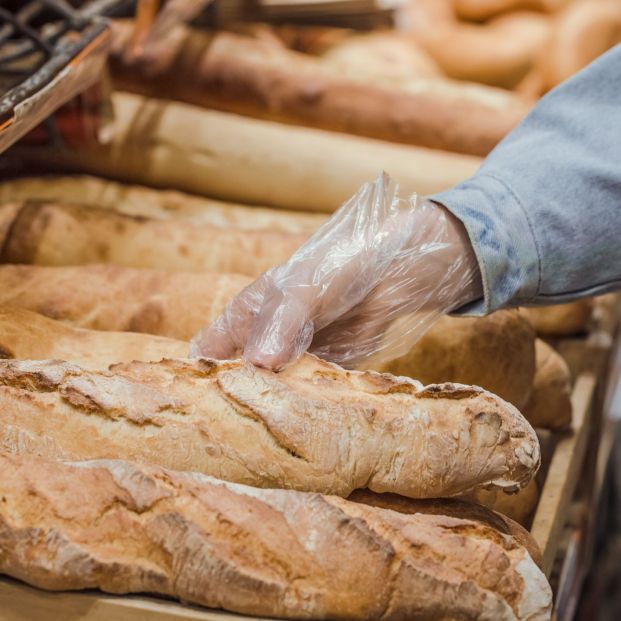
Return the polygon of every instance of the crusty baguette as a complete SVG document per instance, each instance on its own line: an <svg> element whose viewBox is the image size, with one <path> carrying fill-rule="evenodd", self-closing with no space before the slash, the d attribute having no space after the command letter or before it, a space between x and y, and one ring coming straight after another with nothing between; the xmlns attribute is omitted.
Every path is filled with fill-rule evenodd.
<svg viewBox="0 0 621 621"><path fill-rule="evenodd" d="M419 30L413 33L415 40L426 50L449 77L507 88L512 88L518 85L535 65L550 36L552 22L545 15L528 14L508 15L483 25L463 23L440 23L437 28Z"/></svg>
<svg viewBox="0 0 621 621"><path fill-rule="evenodd" d="M587 329L592 319L594 308L594 299L584 299L568 303L541 307L524 307L519 310L533 326L538 335L547 336L564 336L576 334L583 332Z"/></svg>
<svg viewBox="0 0 621 621"><path fill-rule="evenodd" d="M251 282L250 278L228 274L167 273L150 270L140 270L107 265L71 267L56 267L0 265L0 304L28 309L77 326L101 330L124 330L151 333L188 341L203 325L215 319L222 312L227 300ZM431 328L409 353L392 362L378 366L371 362L367 368L384 370L416 378L420 375L425 383L441 382L446 380L479 385L522 408L529 400L535 369L534 331L518 313L513 311L500 311L490 316L477 319L445 318Z"/></svg>
<svg viewBox="0 0 621 621"><path fill-rule="evenodd" d="M219 33L216 37L189 28L185 37L162 42L164 59L150 53L142 61L124 62L123 45L113 65L115 80L120 89L155 97L180 100L195 105L276 121L348 133L377 139L481 156L485 156L528 112L531 103L514 94L479 85L463 85L440 79L410 78L401 88L368 77L364 71L344 73L342 68L307 55L276 47L268 42L229 33Z"/></svg>
<svg viewBox="0 0 621 621"><path fill-rule="evenodd" d="M44 201L24 201L0 247L0 262L46 265L79 265L97 263L108 263L133 267L156 268L171 271L214 271L236 273L258 276L266 270L288 259L308 238L310 234L295 234L266 230L242 230L228 227L222 228L180 220L168 221L124 214L96 207ZM14 205L8 204L0 208L12 210Z"/></svg>
<svg viewBox="0 0 621 621"><path fill-rule="evenodd" d="M253 280L249 277L233 274L174 272L127 268L111 265L92 265L73 267L50 267L19 265L1 265L0 270L0 307L7 306L26 309L80 327L96 330L142 332L188 341L204 325L215 319L224 309L229 300Z"/></svg>
<svg viewBox="0 0 621 621"><path fill-rule="evenodd" d="M121 361L144 360L159 360L163 357L182 357L188 354L188 345L184 342L158 336L143 334L92 331L71 327L26 310L3 307L0 310L0 359L54 359L71 361L89 369L105 369L110 365Z"/></svg>
<svg viewBox="0 0 621 621"><path fill-rule="evenodd" d="M116 131L111 144L77 150L20 146L14 153L30 170L67 171L98 174L124 181L180 190L239 202L330 213L336 209L364 183L372 181L383 168L400 183L403 195L414 192L424 195L447 189L473 175L481 163L478 157L417 147L387 143L382 141L253 119L204 109L182 103L148 99L125 93L113 94L116 118Z"/></svg>
<svg viewBox="0 0 621 621"><path fill-rule="evenodd" d="M0 204L33 200L42 200L85 204L112 209L129 215L163 219L186 219L198 224L256 230L265 229L293 233L303 233L314 232L328 217L324 215L233 204L170 190L156 190L142 186L123 184L101 178L83 175L70 176L52 176L19 178L0 182Z"/></svg>
<svg viewBox="0 0 621 621"><path fill-rule="evenodd" d="M409 515L331 497L281 490L259 490L191 473L171 471L119 461L60 463L33 458L0 456L0 571L39 587L54 590L97 588L114 593L151 592L240 613L294 619L392 620L437 619L478 619L482 621L547 621L550 617L552 596L549 584L524 547L514 538L479 521L421 513Z"/></svg>
<svg viewBox="0 0 621 621"><path fill-rule="evenodd" d="M514 518L481 503L471 502L458 498L428 499L413 499L389 493L379 494L372 492L367 489L355 490L349 497L348 500L403 513L410 514L418 513L432 515L441 515L470 520L493 528L504 534L512 536L527 549L531 557L537 565L541 567L542 559L541 552L536 542L527 530ZM499 492L497 497L512 498L518 498L533 485L534 480L516 494L509 495Z"/></svg>
<svg viewBox="0 0 621 621"><path fill-rule="evenodd" d="M452 496L483 484L515 490L529 483L540 462L538 440L532 428L514 407L482 389L453 384L424 386L414 380L367 372L347 371L308 355L278 374L239 361L219 362L205 359L123 363L112 366L110 372L88 371L63 362L0 361L0 445L4 451L20 450L16 436L27 438L28 450L47 457L75 459L94 458L127 458L179 469L189 469L256 486L289 488L347 495L361 486L416 497Z"/></svg>
<svg viewBox="0 0 621 621"><path fill-rule="evenodd" d="M462 19L476 21L485 21L502 14L518 11L540 11L550 13L558 10L567 4L573 2L573 0L453 0L453 4L456 16Z"/></svg>
<svg viewBox="0 0 621 621"><path fill-rule="evenodd" d="M536 339L536 369L532 393L529 401L524 410L526 417L533 426L556 430L565 429L571 425L572 417L571 390L571 375L568 365L559 353L542 340Z"/></svg>
<svg viewBox="0 0 621 621"><path fill-rule="evenodd" d="M422 337L408 354L389 362L378 365L372 363L372 368L398 375L414 377L425 383L445 381L480 385L522 409L530 397L535 370L535 335L532 326L516 311L501 311L484 318L467 318L443 317Z"/></svg>

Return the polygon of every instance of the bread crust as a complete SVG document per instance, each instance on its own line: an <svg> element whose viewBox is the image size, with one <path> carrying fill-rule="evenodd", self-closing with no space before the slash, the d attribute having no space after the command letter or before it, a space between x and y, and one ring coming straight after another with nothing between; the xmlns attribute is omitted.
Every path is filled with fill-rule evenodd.
<svg viewBox="0 0 621 621"><path fill-rule="evenodd" d="M0 571L39 587L54 590L97 588L114 593L143 592L159 593L186 601L248 614L295 619L383 619L391 621L475 618L485 621L546 621L550 617L551 589L525 549L513 538L479 522L437 515L408 515L354 503L339 498L281 490L262 490L231 484L197 474L111 461L60 463L33 458L0 456Z"/></svg>
<svg viewBox="0 0 621 621"><path fill-rule="evenodd" d="M278 374L239 361L217 362L210 360L164 360L158 363L134 362L114 365L109 372L87 371L69 363L0 360L0 429L3 451L20 451L23 444L39 455L74 459L93 458L129 458L173 468L194 470L255 486L300 489L347 496L356 488L394 492L413 497L453 496L482 484L515 490L527 484L540 466L539 442L532 428L514 407L481 389L453 384L423 386L412 380L369 372L347 371L308 355Z"/></svg>

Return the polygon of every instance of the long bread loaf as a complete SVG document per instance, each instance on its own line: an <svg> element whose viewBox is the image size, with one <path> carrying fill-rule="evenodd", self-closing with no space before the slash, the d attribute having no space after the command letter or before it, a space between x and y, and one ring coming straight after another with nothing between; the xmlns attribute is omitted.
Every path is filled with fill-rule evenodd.
<svg viewBox="0 0 621 621"><path fill-rule="evenodd" d="M4 240L0 240L0 262L48 265L78 265L94 263L109 263L128 266L157 268L172 271L214 271L238 273L257 276L269 268L287 260L309 236L268 230L242 230L228 227L222 228L180 220L168 221L129 215L95 207L42 201L25 201L17 212ZM0 211L14 209L12 204L0 206Z"/></svg>
<svg viewBox="0 0 621 621"><path fill-rule="evenodd" d="M112 72L120 89L155 97L179 100L192 104L255 117L443 150L485 156L528 112L531 103L514 94L480 85L466 85L441 79L411 78L400 87L368 78L364 73L346 72L315 57L276 47L272 43L229 33L213 35L190 29L160 42L160 50L125 62L125 48L131 41L132 24L127 24L126 35L117 52Z"/></svg>
<svg viewBox="0 0 621 621"><path fill-rule="evenodd" d="M134 362L114 365L109 372L88 371L70 363L0 360L0 446L5 452L26 450L48 457L73 459L96 458L126 458L179 469L188 469L255 486L289 488L348 496L354 489L366 487L379 492L388 491L414 497L451 496L483 484L511 490L525 486L539 467L539 445L534 431L514 407L482 389L453 384L423 386L414 380L367 372L346 371L309 355L278 374L238 361L164 360L159 363Z"/></svg>
<svg viewBox="0 0 621 621"><path fill-rule="evenodd" d="M107 330L146 332L188 341L203 325L215 319L222 311L228 300L250 282L250 278L227 274L168 273L149 270L140 270L107 265L71 267L54 267L5 265L0 267L0 304L25 308L80 327ZM478 319L444 318L432 327L407 354L390 363L368 367L423 379L425 384L447 381L479 385L522 408L529 400L535 369L534 331L516 311L500 311L490 316Z"/></svg>
<svg viewBox="0 0 621 621"><path fill-rule="evenodd" d="M327 215L233 204L170 190L156 190L142 186L122 184L110 180L84 175L70 176L51 176L19 178L0 182L0 204L37 200L90 205L102 208L108 208L128 215L162 219L184 219L200 224L241 229L261 230L265 229L293 233L312 233L327 219ZM0 239L4 236L0 230Z"/></svg>
<svg viewBox="0 0 621 621"><path fill-rule="evenodd" d="M240 613L294 619L392 620L475 619L482 621L548 621L552 598L549 584L524 547L516 539L480 521L421 513L409 515L331 497L283 490L259 490L192 473L176 472L119 461L61 463L29 458L0 456L0 571L39 587L54 590L97 588L114 593L151 592Z"/></svg>
<svg viewBox="0 0 621 621"><path fill-rule="evenodd" d="M101 332L76 328L23 309L0 307L0 359L53 359L70 361L90 369L105 369L110 365L121 361L144 360L159 360L164 357L184 357L188 351L188 343L158 336L125 332Z"/></svg>
<svg viewBox="0 0 621 621"><path fill-rule="evenodd" d="M425 195L449 188L473 175L482 161L477 157L405 145L252 119L203 109L182 103L153 100L125 93L117 93L113 96L116 118L116 131L110 145L77 150L64 150L21 146L13 152L32 170L68 171L98 174L125 181L181 190L233 201L312 211L332 212L364 183L375 178L383 168L399 182L404 194L415 192Z"/></svg>

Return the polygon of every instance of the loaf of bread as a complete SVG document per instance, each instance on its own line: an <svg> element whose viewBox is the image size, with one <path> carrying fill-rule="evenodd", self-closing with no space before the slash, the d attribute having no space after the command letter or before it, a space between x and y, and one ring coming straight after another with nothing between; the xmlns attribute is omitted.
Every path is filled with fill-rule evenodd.
<svg viewBox="0 0 621 621"><path fill-rule="evenodd" d="M594 299L582 299L570 303L539 307L524 307L519 310L533 326L538 335L547 336L566 336L580 333L586 331L592 319L594 308Z"/></svg>
<svg viewBox="0 0 621 621"><path fill-rule="evenodd" d="M27 457L0 456L0 551L0 572L49 590L99 589L114 593L145 592L161 594L197 604L246 614L295 619L401 620L406 619L477 619L481 621L548 621L551 613L552 593L543 574L519 540L478 520L421 513L410 515L327 496L282 490L259 490L192 473L172 471L120 461L98 461L62 463Z"/></svg>
<svg viewBox="0 0 621 621"><path fill-rule="evenodd" d="M121 361L144 360L159 360L165 357L185 357L188 351L188 343L158 336L125 332L104 332L75 328L26 310L0 307L0 359L53 359L70 361L89 369L105 369L110 365Z"/></svg>
<svg viewBox="0 0 621 621"><path fill-rule="evenodd" d="M179 469L188 469L255 486L299 489L346 496L362 486L380 492L389 491L413 497L453 496L483 484L511 490L525 486L535 473L540 460L537 436L515 407L478 388L453 384L423 386L417 381L369 372L347 371L308 355L278 374L240 361L217 362L208 359L120 363L107 372L85 370L68 362L0 360L0 449L19 452L26 443L29 451L46 457L70 459L101 458L126 458Z"/></svg>
<svg viewBox="0 0 621 621"><path fill-rule="evenodd" d="M16 265L1 265L0 270L0 307L23 308L79 327L97 330L143 332L188 341L202 326L216 318L224 309L229 300L251 282L251 278L234 274L175 272L127 268L110 265L93 265L74 267L51 267Z"/></svg>
<svg viewBox="0 0 621 621"><path fill-rule="evenodd" d="M525 547L536 564L540 566L542 561L541 552L532 536L520 523L509 516L487 506L457 498L431 499L413 499L389 493L380 494L372 492L367 489L353 491L348 500L407 514L443 515L470 520L493 528L504 534L514 537L519 543ZM518 498L533 486L534 480L517 493L511 495L500 492L497 496L507 498Z"/></svg>
<svg viewBox="0 0 621 621"><path fill-rule="evenodd" d="M445 381L479 385L503 398L522 410L530 398L535 369L535 335L532 326L516 311L500 311L484 318L469 318L443 317L426 333L406 355L389 362L377 365L372 363L372 368L397 375L414 377L425 383Z"/></svg>
<svg viewBox="0 0 621 621"><path fill-rule="evenodd" d="M445 22L431 29L416 30L412 36L430 55L449 77L507 88L512 88L518 85L534 66L549 39L551 31L551 21L547 16L530 13L523 13L499 18L483 25L454 22Z"/></svg>
<svg viewBox="0 0 621 621"><path fill-rule="evenodd" d="M243 230L229 227L223 228L181 220L164 220L134 216L96 207L46 201L24 201L0 245L0 262L45 265L79 265L97 263L108 263L133 267L155 268L171 271L205 271L238 273L255 276L288 259L306 240L309 235L266 230ZM7 209L14 213L13 204L0 206L0 211Z"/></svg>
<svg viewBox="0 0 621 621"><path fill-rule="evenodd" d="M224 228L228 227L256 230L266 229L291 233L312 233L327 219L326 215L280 209L273 209L227 203L171 190L156 190L142 186L121 184L110 180L85 175L65 176L26 177L0 181L0 204L36 200L52 201L90 205L110 209L129 215L160 219L185 219L197 224L205 224ZM4 237L0 227L0 240Z"/></svg>
<svg viewBox="0 0 621 621"><path fill-rule="evenodd" d="M571 375L569 367L561 355L544 341L537 339L536 344L536 370L530 399L524 410L525 415L531 424L536 427L558 430L566 429L571 425L572 419L571 386Z"/></svg>
<svg viewBox="0 0 621 621"><path fill-rule="evenodd" d="M378 81L364 71L344 72L344 68L311 56L276 47L271 43L230 33L220 33L215 36L189 29L184 37L174 37L161 43L162 58L153 53L126 63L123 44L112 66L115 82L121 89L154 97L175 99L196 105L276 121L359 135L377 139L481 156L485 156L528 112L531 104L515 94L478 85L464 86L439 79L411 78L401 87L387 84L385 77ZM129 23L127 43L131 41L131 27Z"/></svg>
<svg viewBox="0 0 621 621"><path fill-rule="evenodd" d="M307 128L291 126L208 110L181 103L149 99L124 93L113 94L115 108L115 134L109 145L76 150L20 146L12 152L30 170L67 171L97 174L124 181L180 190L245 203L332 213L364 183L372 181L383 168L398 182L404 195L414 192L424 195L447 189L473 175L482 161L478 157L386 142Z"/></svg>
<svg viewBox="0 0 621 621"><path fill-rule="evenodd" d="M204 325L215 319L222 311L228 300L251 282L250 278L230 274L188 273L173 273L98 265L74 267L56 267L0 265L0 304L28 309L77 326L102 330L125 330L157 334L187 341ZM515 311L500 311L490 316L476 319L443 318L426 333L409 353L389 363L368 363L368 368L386 371L415 378L422 377L425 384L449 381L479 385L521 408L529 401L535 370L535 336L532 327Z"/></svg>
<svg viewBox="0 0 621 621"><path fill-rule="evenodd" d="M555 12L564 6L573 2L573 0L453 0L455 15L461 19L476 21L485 21L501 14L519 11L540 11L548 13Z"/></svg>
<svg viewBox="0 0 621 621"><path fill-rule="evenodd" d="M540 64L540 68L546 90L553 88L585 67L603 53L621 41L621 7L618 0L576 0L569 4L565 10L560 13L554 25L549 45Z"/></svg>

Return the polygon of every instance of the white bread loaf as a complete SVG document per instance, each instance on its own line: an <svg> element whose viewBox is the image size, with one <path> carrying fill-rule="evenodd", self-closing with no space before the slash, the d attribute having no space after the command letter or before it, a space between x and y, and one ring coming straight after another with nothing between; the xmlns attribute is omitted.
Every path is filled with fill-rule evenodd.
<svg viewBox="0 0 621 621"><path fill-rule="evenodd" d="M119 180L181 190L233 201L313 211L333 212L364 183L373 179L384 169L399 183L404 194L415 192L424 195L447 189L473 175L482 161L477 157L417 147L387 143L382 141L252 119L204 109L182 103L153 100L125 93L115 93L116 132L110 145L76 150L64 150L21 146L14 153L30 168L99 174Z"/></svg>
<svg viewBox="0 0 621 621"><path fill-rule="evenodd" d="M524 410L525 415L531 424L536 427L558 430L566 429L571 425L572 419L571 386L571 375L569 367L561 355L544 341L537 339L536 344L536 371L530 400Z"/></svg>
<svg viewBox="0 0 621 621"><path fill-rule="evenodd" d="M481 521L420 513L409 515L331 497L281 490L261 490L223 482L201 475L115 461L60 463L33 458L0 456L0 571L39 587L54 590L97 588L114 593L149 592L174 597L184 601L246 614L293 619L330 619L402 621L406 619L477 619L481 621L546 621L550 618L552 597L549 584L524 547L516 539Z"/></svg>
<svg viewBox="0 0 621 621"><path fill-rule="evenodd" d="M0 212L8 209L14 216L13 224L6 232L4 241L0 239L0 262L48 265L79 265L97 263L108 263L133 267L156 268L171 271L203 271L240 273L255 276L288 259L309 237L308 233L295 234L268 230L243 230L229 227L225 228L183 220L163 220L130 215L96 207L43 201L24 201L16 214L12 204L0 206Z"/></svg>
<svg viewBox="0 0 621 621"><path fill-rule="evenodd" d="M129 22L112 64L114 80L120 89L158 98L173 99L196 105L254 117L454 152L485 156L528 112L531 103L515 94L481 85L463 85L438 78L410 77L397 84L385 78L378 80L368 75L367 69L350 71L315 57L277 47L273 43L230 33L209 34L188 28L182 36L167 37L144 50L144 55L133 55L127 60L126 47L131 44L132 26ZM416 53L416 43L395 33L383 33L384 39L402 47L410 46Z"/></svg>
<svg viewBox="0 0 621 621"><path fill-rule="evenodd" d="M164 219L186 219L198 224L254 230L268 230L292 233L312 233L327 219L326 215L228 203L171 190L156 190L142 186L122 184L102 178L84 175L69 176L52 176L19 178L0 182L0 204L36 200L82 204L111 209L128 215ZM0 239L4 236L0 230Z"/></svg>
<svg viewBox="0 0 621 621"><path fill-rule="evenodd" d="M6 452L28 451L46 457L70 459L101 458L126 458L178 469L188 469L255 486L298 489L346 496L359 487L417 497L453 496L483 484L516 491L527 484L539 467L539 444L533 429L513 406L478 388L452 384L423 386L417 381L369 372L347 371L308 355L278 374L239 361L219 362L205 359L120 363L107 372L88 371L70 363L0 360L0 448Z"/></svg>

